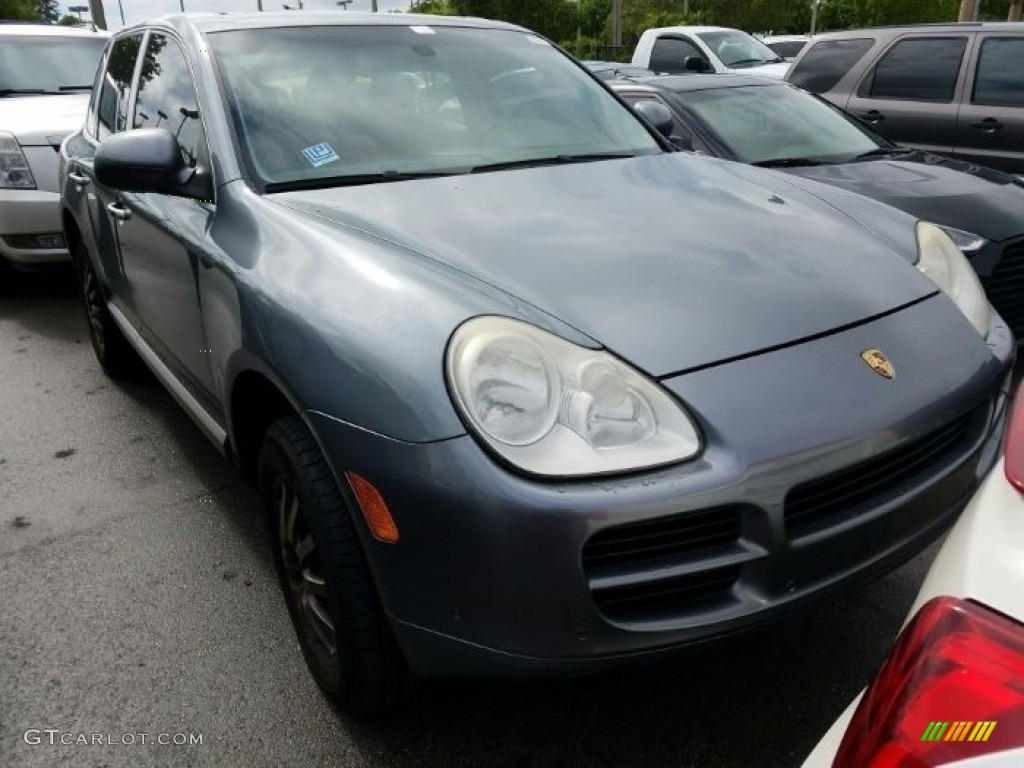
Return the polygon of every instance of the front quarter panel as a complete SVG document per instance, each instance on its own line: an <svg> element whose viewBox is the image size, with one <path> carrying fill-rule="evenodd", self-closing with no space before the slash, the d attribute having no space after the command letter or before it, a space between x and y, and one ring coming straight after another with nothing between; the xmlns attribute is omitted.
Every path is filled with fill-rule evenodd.
<svg viewBox="0 0 1024 768"><path fill-rule="evenodd" d="M449 398L443 374L445 348L452 332L463 321L478 314L499 314L521 318L583 345L596 346L592 341L532 307L459 272L355 230L346 230L260 197L239 182L222 189L212 240L223 255L216 259L231 278L226 282L209 274L199 278L207 286L221 285L203 298L213 354L221 344L226 351L244 346L246 353L264 361L293 394L304 410L320 412L366 430L407 442L429 442L464 434L465 430ZM227 358L218 363L221 387L230 387ZM241 321L237 330L225 319L237 314ZM237 296L228 295L225 285L237 285Z"/></svg>

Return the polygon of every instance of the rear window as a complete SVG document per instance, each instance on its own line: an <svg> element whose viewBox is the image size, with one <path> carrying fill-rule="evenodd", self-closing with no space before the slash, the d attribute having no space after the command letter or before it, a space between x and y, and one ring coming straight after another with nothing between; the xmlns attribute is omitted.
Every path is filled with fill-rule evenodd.
<svg viewBox="0 0 1024 768"><path fill-rule="evenodd" d="M857 38L851 39L821 41L813 44L789 75L788 81L816 94L824 93L832 89L842 78L873 46L876 41L872 38Z"/></svg>
<svg viewBox="0 0 1024 768"><path fill-rule="evenodd" d="M983 43L977 69L976 79L972 101L976 104L996 106L1024 107L1024 80L1021 76L1021 67L1024 60L1024 37L1011 39L988 39Z"/></svg>
<svg viewBox="0 0 1024 768"><path fill-rule="evenodd" d="M901 40L887 52L877 64L870 89L871 97L933 102L952 102L957 80L967 41L965 37L953 38L922 38Z"/></svg>

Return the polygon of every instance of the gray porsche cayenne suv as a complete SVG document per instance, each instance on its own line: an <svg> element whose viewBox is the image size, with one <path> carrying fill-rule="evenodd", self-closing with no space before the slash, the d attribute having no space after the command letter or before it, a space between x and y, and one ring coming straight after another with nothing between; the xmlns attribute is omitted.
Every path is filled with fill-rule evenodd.
<svg viewBox="0 0 1024 768"><path fill-rule="evenodd" d="M1013 341L954 242L936 226L839 189L738 164L682 154L577 63L543 38L509 25L466 19L310 12L170 17L119 31L108 44L84 127L61 146L62 210L99 363L114 376L145 362L211 440L259 486L286 601L311 671L324 691L352 713L376 713L400 703L412 673L423 675L571 674L662 655L776 618L896 567L946 529L999 451Z"/></svg>

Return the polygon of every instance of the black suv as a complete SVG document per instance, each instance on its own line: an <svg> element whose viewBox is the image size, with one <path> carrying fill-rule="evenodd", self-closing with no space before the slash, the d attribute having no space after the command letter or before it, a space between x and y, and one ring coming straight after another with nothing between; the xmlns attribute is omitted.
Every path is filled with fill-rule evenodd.
<svg viewBox="0 0 1024 768"><path fill-rule="evenodd" d="M867 29L830 33L815 37L804 50L788 74L788 81L822 96L861 119L894 142L957 157L1019 175L1024 171L1024 23L956 23Z"/></svg>

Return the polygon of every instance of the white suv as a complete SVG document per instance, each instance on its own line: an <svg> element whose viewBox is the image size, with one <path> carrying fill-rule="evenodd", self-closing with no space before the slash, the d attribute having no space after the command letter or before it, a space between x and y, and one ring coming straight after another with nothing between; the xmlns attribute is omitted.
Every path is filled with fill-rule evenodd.
<svg viewBox="0 0 1024 768"><path fill-rule="evenodd" d="M59 190L57 176L60 145L65 136L79 128L84 121L89 95L108 34L60 26L24 24L0 24L0 269L7 263L18 268L68 260L59 211Z"/></svg>

